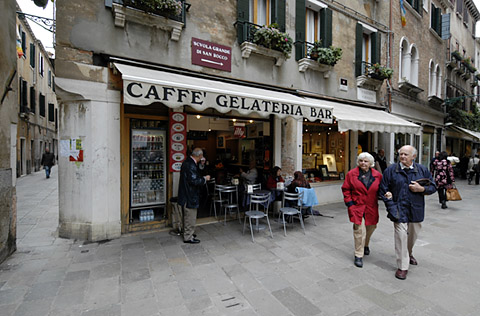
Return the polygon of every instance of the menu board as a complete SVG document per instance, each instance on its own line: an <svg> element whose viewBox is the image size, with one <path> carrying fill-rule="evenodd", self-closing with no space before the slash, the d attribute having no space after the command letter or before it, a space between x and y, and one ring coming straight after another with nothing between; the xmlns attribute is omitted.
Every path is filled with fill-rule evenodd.
<svg viewBox="0 0 480 316"><path fill-rule="evenodd" d="M170 172L179 172L181 168L182 162L186 159L187 149L187 133L186 129L187 125L187 114L180 112L170 112L169 129L170 141L169 152L169 156Z"/></svg>

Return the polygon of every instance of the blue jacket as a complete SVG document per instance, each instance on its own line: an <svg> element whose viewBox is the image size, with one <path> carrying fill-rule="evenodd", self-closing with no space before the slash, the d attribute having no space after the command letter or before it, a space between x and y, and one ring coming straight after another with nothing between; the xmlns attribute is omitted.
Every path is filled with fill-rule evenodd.
<svg viewBox="0 0 480 316"><path fill-rule="evenodd" d="M409 222L421 222L424 220L425 208L425 202L424 195L429 195L436 192L436 188L431 175L427 168L414 162L413 167L408 173L400 168L400 163L394 164L390 166L384 171L382 181L379 190L379 195L384 202L388 213L387 217L394 222L408 223ZM410 191L409 185L412 181L424 178L430 179L430 184L425 187L425 192L417 193ZM393 195L392 199L388 199L384 196L389 190Z"/></svg>
<svg viewBox="0 0 480 316"><path fill-rule="evenodd" d="M199 190L202 185L205 185L206 181L204 177L199 173L198 167L193 158L189 157L182 163L180 174L180 179L178 193L178 204L181 206L185 206L185 203L187 208L198 208L200 203L199 202Z"/></svg>

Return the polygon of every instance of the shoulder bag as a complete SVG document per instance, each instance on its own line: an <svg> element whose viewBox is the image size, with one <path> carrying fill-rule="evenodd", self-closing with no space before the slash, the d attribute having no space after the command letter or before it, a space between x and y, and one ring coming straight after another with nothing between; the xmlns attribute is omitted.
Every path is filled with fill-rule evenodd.
<svg viewBox="0 0 480 316"><path fill-rule="evenodd" d="M462 199L459 193L457 188L456 187L454 183L451 188L448 188L446 192L447 200L450 201L458 201L462 200Z"/></svg>

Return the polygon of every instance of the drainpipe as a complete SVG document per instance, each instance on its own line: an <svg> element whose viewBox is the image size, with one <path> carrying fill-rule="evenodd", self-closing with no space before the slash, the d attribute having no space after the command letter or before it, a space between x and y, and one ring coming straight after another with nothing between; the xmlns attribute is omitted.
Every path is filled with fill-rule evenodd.
<svg viewBox="0 0 480 316"><path fill-rule="evenodd" d="M392 26L392 1L394 0L390 0L389 3L389 23L388 44L387 63L387 67L394 68L392 67L391 67L392 61L391 63L393 37ZM387 82L387 94L388 112L391 113L392 109L392 88L390 84L390 79L388 79Z"/></svg>

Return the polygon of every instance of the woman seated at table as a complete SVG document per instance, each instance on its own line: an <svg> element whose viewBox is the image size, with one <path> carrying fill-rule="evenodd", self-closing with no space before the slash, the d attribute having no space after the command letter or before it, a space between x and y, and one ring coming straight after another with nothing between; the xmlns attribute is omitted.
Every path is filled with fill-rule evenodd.
<svg viewBox="0 0 480 316"><path fill-rule="evenodd" d="M281 175L280 176L281 168L277 166L275 166L272 171L267 180L267 189L268 189L272 190L277 188L277 183L281 182L283 183L285 182Z"/></svg>
<svg viewBox="0 0 480 316"><path fill-rule="evenodd" d="M295 172L294 173L294 179L291 183L287 188L287 192L292 193L297 193L296 187L309 188L307 189L311 188L310 185L306 179L301 171L297 171ZM310 210L311 207L303 207L302 210L302 215L306 218L309 216L305 214L311 213Z"/></svg>

